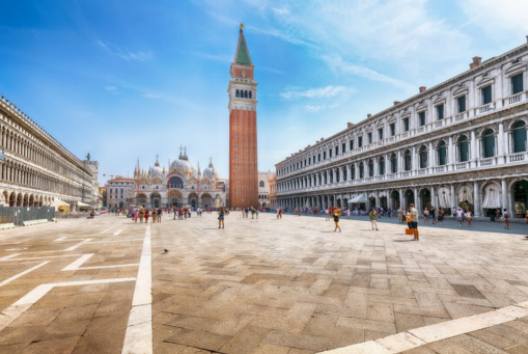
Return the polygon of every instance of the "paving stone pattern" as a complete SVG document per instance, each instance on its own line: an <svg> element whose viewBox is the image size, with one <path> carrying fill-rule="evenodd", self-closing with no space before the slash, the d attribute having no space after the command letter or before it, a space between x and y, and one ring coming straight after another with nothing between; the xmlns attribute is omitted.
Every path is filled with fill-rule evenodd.
<svg viewBox="0 0 528 354"><path fill-rule="evenodd" d="M368 221L343 220L343 233L333 233L333 223L322 218L286 216L280 221L270 214L261 214L259 220L243 219L235 212L226 217L226 229L218 230L214 213L183 220L166 219L160 224L151 225L152 249L152 310L154 353L198 353L257 354L270 353L309 354L375 339L423 326L485 312L528 300L528 241L517 235L422 227L420 243L403 236L404 225L382 224L379 232L371 231ZM48 283L136 277L146 225L134 224L123 217L105 216L91 220L81 219L0 232L0 283L44 261L49 262L0 287L0 310L4 311L37 286ZM54 287L7 326L1 327L5 317L0 313L0 353L121 353L134 290L133 282ZM518 320L425 345L405 353L528 353L528 318ZM84 255L89 255L76 270L61 270Z"/></svg>

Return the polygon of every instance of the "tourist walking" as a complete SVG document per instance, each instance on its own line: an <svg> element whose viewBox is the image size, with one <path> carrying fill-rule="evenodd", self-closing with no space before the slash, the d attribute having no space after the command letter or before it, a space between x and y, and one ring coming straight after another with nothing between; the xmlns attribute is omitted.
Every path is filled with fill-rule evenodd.
<svg viewBox="0 0 528 354"><path fill-rule="evenodd" d="M140 223L143 223L143 221L145 213L145 210L142 206L141 209L139 211L139 215Z"/></svg>
<svg viewBox="0 0 528 354"><path fill-rule="evenodd" d="M149 224L148 223L148 221L150 214L150 213L149 209L146 209L145 212L145 223Z"/></svg>
<svg viewBox="0 0 528 354"><path fill-rule="evenodd" d="M341 212L339 208L334 208L333 211L333 218L335 225L334 231L335 233L338 229L340 233L341 232L342 232L341 228L339 224L339 220L340 218Z"/></svg>
<svg viewBox="0 0 528 354"><path fill-rule="evenodd" d="M470 226L472 225L472 220L473 218L471 210L470 211L469 209L465 212L464 217L465 220L469 227Z"/></svg>
<svg viewBox="0 0 528 354"><path fill-rule="evenodd" d="M222 206L219 210L218 215L218 228L220 229L224 229L224 223L225 211L223 207Z"/></svg>
<svg viewBox="0 0 528 354"><path fill-rule="evenodd" d="M462 208L458 208L456 211L456 218L460 225L463 225L464 221L464 210Z"/></svg>
<svg viewBox="0 0 528 354"><path fill-rule="evenodd" d="M377 221L378 217L378 213L376 209L374 208L372 208L369 213L368 215L371 223L371 229L377 231L378 231Z"/></svg>
<svg viewBox="0 0 528 354"><path fill-rule="evenodd" d="M509 213L507 209L504 209L503 214L504 225L506 229L510 229L510 217Z"/></svg>
<svg viewBox="0 0 528 354"><path fill-rule="evenodd" d="M407 213L406 220L408 224L409 229L410 229L415 241L419 241L418 220L418 212L413 203L412 202L409 206L408 212Z"/></svg>
<svg viewBox="0 0 528 354"><path fill-rule="evenodd" d="M283 213L282 208L278 208L276 218L278 219L282 219L282 215Z"/></svg>
<svg viewBox="0 0 528 354"><path fill-rule="evenodd" d="M428 224L429 222L430 212L429 208L426 207L423 212L424 220L424 224Z"/></svg>
<svg viewBox="0 0 528 354"><path fill-rule="evenodd" d="M158 208L157 213L157 222L160 223L161 223L162 211L162 209L160 208Z"/></svg>

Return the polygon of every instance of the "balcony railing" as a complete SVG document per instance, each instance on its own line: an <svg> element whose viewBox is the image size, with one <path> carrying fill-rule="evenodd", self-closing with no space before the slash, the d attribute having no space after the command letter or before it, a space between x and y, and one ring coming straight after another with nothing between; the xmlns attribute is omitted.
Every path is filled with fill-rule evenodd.
<svg viewBox="0 0 528 354"><path fill-rule="evenodd" d="M487 113L485 112L491 111L495 109L495 104L493 103L489 103L484 105L483 105L477 108L477 113L480 114Z"/></svg>
<svg viewBox="0 0 528 354"><path fill-rule="evenodd" d="M482 159L479 161L479 165L482 166L490 166L494 164L494 158L493 157L489 158Z"/></svg>
<svg viewBox="0 0 528 354"><path fill-rule="evenodd" d="M434 168L434 172L437 173L442 173L447 171L447 166L445 165L441 165L443 166L438 166Z"/></svg>
<svg viewBox="0 0 528 354"><path fill-rule="evenodd" d="M506 99L503 100L503 103L509 105L519 103L522 101L523 97L523 92L521 92L506 98Z"/></svg>
<svg viewBox="0 0 528 354"><path fill-rule="evenodd" d="M466 117L466 112L462 112L455 115L455 121L459 121L465 119Z"/></svg>
<svg viewBox="0 0 528 354"><path fill-rule="evenodd" d="M521 161L525 159L525 152L520 152L522 153L516 153L509 156L509 162L514 162Z"/></svg>
<svg viewBox="0 0 528 354"><path fill-rule="evenodd" d="M468 166L468 162L460 162L462 163L457 163L455 166L456 170L462 169L466 169Z"/></svg>

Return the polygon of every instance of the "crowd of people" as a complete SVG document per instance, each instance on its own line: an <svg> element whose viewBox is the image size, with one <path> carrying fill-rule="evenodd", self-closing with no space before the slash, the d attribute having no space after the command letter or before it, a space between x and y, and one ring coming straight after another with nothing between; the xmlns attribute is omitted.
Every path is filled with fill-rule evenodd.
<svg viewBox="0 0 528 354"><path fill-rule="evenodd" d="M424 225L441 223L447 215L451 215L461 226L466 225L471 226L473 221L473 214L471 209L459 207L452 211L441 208L425 207L421 214L412 202L407 209L402 209L394 210L379 208L371 208L367 211L362 210L346 209L344 210L338 207L332 207L321 210L316 208L294 209L292 210L295 215L308 214L320 215L321 214L326 215L327 220L332 219L334 223L334 232L343 232L340 223L340 219L343 215L348 216L363 215L367 216L370 222L372 231L379 231L378 220L381 217L392 217L396 216L401 222L406 224L405 234L413 236L413 240L419 241L418 220L422 219ZM136 223L148 223L150 218L152 223L161 223L163 213L172 214L174 220L180 220L190 218L193 210L187 207L157 208L150 208L140 207L129 210L128 216ZM506 229L511 228L510 215L507 209L497 209L490 216L490 221L495 222L499 221L503 222ZM251 214L251 219L258 219L259 213L259 209L252 207L240 208L242 218L249 219L249 214ZM229 214L229 209L222 207L217 209L218 229L224 229L225 216ZM289 210L277 207L276 212L276 218L281 220L284 213ZM196 216L201 216L204 211L200 208L195 208ZM526 216L526 222L528 225L528 210ZM120 210L115 213L120 215Z"/></svg>

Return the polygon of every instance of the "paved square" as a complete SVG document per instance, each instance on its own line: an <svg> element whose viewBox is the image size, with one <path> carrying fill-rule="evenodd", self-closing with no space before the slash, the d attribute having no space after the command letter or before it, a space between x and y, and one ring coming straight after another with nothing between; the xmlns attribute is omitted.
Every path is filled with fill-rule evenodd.
<svg viewBox="0 0 528 354"><path fill-rule="evenodd" d="M0 240L0 353L246 353L313 353L344 347L335 353L394 353L406 350L410 353L524 353L528 347L525 337L528 332L528 242L518 235L423 227L420 242L413 242L403 235L403 225L381 223L379 232L371 231L368 221L342 220L343 233L333 233L333 223L322 218L286 216L280 221L270 214L261 214L259 220L243 219L236 211L227 216L225 230L217 230L215 213L184 220L164 220L162 224L134 224L122 217L105 216L92 220L73 220L1 232Z"/></svg>

